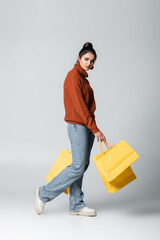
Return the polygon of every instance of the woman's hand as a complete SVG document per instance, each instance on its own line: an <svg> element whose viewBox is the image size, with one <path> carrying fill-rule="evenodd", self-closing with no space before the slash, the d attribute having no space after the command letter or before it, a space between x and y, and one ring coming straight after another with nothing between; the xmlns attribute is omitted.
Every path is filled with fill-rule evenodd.
<svg viewBox="0 0 160 240"><path fill-rule="evenodd" d="M94 134L98 142L100 141L98 140L102 141L106 141L106 139L104 135L101 131L98 131L98 132Z"/></svg>

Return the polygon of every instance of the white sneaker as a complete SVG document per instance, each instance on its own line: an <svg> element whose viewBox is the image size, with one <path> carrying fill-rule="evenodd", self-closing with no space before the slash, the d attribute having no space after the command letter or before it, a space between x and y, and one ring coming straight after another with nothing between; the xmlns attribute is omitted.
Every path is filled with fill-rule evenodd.
<svg viewBox="0 0 160 240"><path fill-rule="evenodd" d="M69 211L70 216L71 215L75 215L88 216L96 216L97 215L95 210L87 207L85 207L77 211Z"/></svg>
<svg viewBox="0 0 160 240"><path fill-rule="evenodd" d="M39 192L39 187L36 187L35 190L35 195L34 206L37 213L38 214L40 215L43 211L44 209L44 207L46 203L44 203L44 202L40 200L38 192Z"/></svg>

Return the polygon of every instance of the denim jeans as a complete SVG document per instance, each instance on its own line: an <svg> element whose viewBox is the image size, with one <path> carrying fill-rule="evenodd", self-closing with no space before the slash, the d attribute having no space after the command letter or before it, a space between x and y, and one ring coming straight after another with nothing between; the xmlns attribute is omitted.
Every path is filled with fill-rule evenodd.
<svg viewBox="0 0 160 240"><path fill-rule="evenodd" d="M69 200L69 211L76 211L86 206L83 200L84 196L82 189L82 184L84 173L87 169L89 165L90 161L90 155L92 147L94 142L95 136L90 129L82 125L76 124L67 123L67 130L71 146L72 156L72 163L60 172L52 181L45 185L39 188L39 196L42 201L46 202L50 201L56 197L61 193L70 185Z"/></svg>

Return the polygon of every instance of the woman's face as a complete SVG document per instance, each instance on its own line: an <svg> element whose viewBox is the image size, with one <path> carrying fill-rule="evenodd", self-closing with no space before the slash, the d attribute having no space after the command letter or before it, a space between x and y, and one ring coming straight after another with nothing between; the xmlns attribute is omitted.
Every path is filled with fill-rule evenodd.
<svg viewBox="0 0 160 240"><path fill-rule="evenodd" d="M88 69L92 69L94 68L93 66L95 62L95 57L93 53L89 52L85 54L80 58L78 55L78 60L81 67L86 71L90 70Z"/></svg>

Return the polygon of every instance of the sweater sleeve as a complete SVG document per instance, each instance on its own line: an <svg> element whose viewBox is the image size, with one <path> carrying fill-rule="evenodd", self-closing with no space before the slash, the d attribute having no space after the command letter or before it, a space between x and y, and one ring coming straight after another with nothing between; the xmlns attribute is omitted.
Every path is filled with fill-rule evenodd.
<svg viewBox="0 0 160 240"><path fill-rule="evenodd" d="M79 115L83 121L86 127L90 129L92 132L94 134L99 131L99 130L94 119L91 114L84 100L84 98L83 94L80 80L77 78L79 77L75 78L71 77L69 83L69 94L73 105L76 111Z"/></svg>

